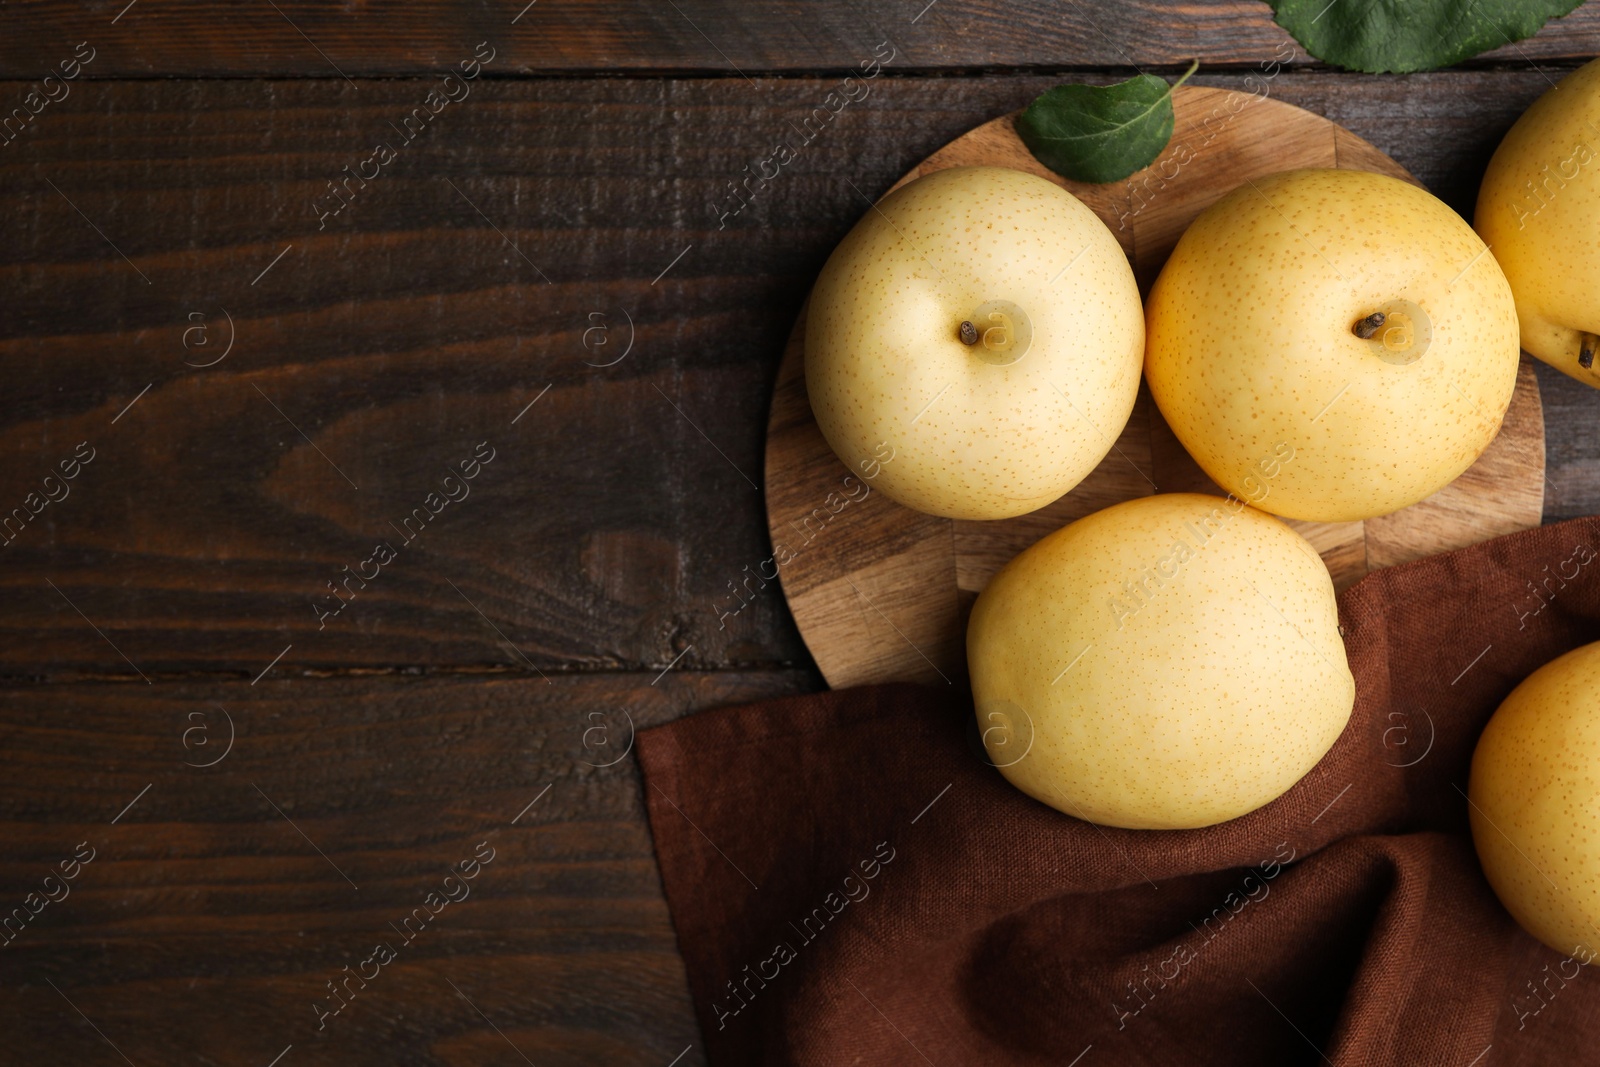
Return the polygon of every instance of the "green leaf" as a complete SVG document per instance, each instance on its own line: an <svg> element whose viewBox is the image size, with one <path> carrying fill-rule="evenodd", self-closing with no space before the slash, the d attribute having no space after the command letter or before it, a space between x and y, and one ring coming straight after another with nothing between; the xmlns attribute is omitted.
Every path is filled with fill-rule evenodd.
<svg viewBox="0 0 1600 1067"><path fill-rule="evenodd" d="M1564 16L1579 6L1582 0L1331 0L1266 0L1274 10L1276 23L1290 33L1313 57L1348 69L1377 73L1402 73L1449 66L1475 55L1532 36L1552 17Z"/></svg>
<svg viewBox="0 0 1600 1067"><path fill-rule="evenodd" d="M1078 84L1055 86L1039 96L1017 117L1016 128L1022 140L1043 165L1071 180L1096 183L1119 181L1153 162L1169 142L1175 126L1171 92L1189 78L1199 66L1197 61L1170 87L1162 78L1142 74L1123 82L1104 87Z"/></svg>

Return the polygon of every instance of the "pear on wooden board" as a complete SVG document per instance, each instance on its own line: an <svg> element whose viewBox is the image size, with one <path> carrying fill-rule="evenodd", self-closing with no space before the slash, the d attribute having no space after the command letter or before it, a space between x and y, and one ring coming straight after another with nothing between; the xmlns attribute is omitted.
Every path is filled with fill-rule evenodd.
<svg viewBox="0 0 1600 1067"><path fill-rule="evenodd" d="M1002 167L960 167L933 172L896 190L867 212L830 256L813 290L805 330L805 382L814 414L827 443L852 471L889 453L873 484L889 497L914 510L950 518L995 519L1024 514L1049 504L1078 484L1110 450L1131 415L1140 379L1144 324L1137 286L1124 251L1098 216L1070 193L1043 178Z"/></svg>
<svg viewBox="0 0 1600 1067"><path fill-rule="evenodd" d="M1154 400L1179 440L1216 484L1264 510L1289 518L1327 522L1359 520L1398 511L1438 491L1471 466L1496 436L1514 391L1520 358L1516 309L1505 276L1484 243L1459 215L1423 189L1387 176L1352 170L1304 169L1249 181L1203 212L1181 237L1148 298L1146 374ZM1295 458L1269 479L1262 464L1286 448Z"/></svg>
<svg viewBox="0 0 1600 1067"><path fill-rule="evenodd" d="M1048 806L1097 824L1142 829L1195 829L1245 815L1278 797L1315 766L1343 730L1354 705L1354 684L1339 631L1334 589L1328 570L1311 545L1281 521L1231 498L1179 493L1137 498L1091 514L1046 537L1014 558L979 595L970 618L966 643L978 729L990 759L1011 783Z"/></svg>

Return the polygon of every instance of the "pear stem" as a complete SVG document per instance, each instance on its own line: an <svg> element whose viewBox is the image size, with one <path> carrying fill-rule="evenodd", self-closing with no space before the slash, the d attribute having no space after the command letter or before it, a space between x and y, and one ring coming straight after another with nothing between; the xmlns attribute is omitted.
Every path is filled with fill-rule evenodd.
<svg viewBox="0 0 1600 1067"><path fill-rule="evenodd" d="M1579 365L1585 369L1592 369L1594 362L1598 338L1593 334L1585 332L1580 334L1580 350L1578 359Z"/></svg>
<svg viewBox="0 0 1600 1067"><path fill-rule="evenodd" d="M979 337L977 329L971 321L964 321L960 324L959 331L959 339L965 345L970 347L977 344Z"/></svg>
<svg viewBox="0 0 1600 1067"><path fill-rule="evenodd" d="M1356 322L1352 328L1353 333L1358 337L1364 340L1372 338L1388 319L1384 312L1376 312Z"/></svg>

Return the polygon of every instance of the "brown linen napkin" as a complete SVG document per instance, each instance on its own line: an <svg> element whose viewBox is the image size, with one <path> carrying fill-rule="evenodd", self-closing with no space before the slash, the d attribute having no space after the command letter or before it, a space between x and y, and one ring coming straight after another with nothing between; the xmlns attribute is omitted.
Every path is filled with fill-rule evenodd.
<svg viewBox="0 0 1600 1067"><path fill-rule="evenodd" d="M1595 1062L1600 1056L1600 968L1533 942L1496 902L1474 858L1464 796L1473 744L1500 700L1538 665L1600 636L1600 518L1582 518L1373 574L1339 597L1357 698L1350 724L1327 756L1284 797L1241 819L1198 831L1133 831L1098 827L1055 812L1012 789L967 741L968 694L900 685L832 692L698 714L640 734L639 748L659 864L703 1033L713 1064L1013 1065L1184 1064L1445 1064L1467 1067Z"/></svg>

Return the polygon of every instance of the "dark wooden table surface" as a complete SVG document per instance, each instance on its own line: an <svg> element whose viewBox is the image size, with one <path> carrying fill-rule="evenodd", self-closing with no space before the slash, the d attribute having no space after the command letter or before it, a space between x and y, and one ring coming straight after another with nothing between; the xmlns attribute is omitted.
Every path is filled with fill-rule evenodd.
<svg viewBox="0 0 1600 1067"><path fill-rule="evenodd" d="M736 616L720 616L744 567L769 556L759 484L766 409L783 339L821 261L875 194L940 144L1067 77L1106 80L1204 62L1196 84L1238 87L1291 44L1262 3L700 0L387 0L371 3L37 0L0 5L0 389L0 517L24 509L0 535L0 833L0 1063L690 1065L705 1062L651 849L630 731L710 707L821 687L775 585ZM1512 120L1559 75L1600 51L1600 7L1590 4L1529 40L1448 71L1393 78L1335 72L1297 53L1269 89L1370 139L1468 215L1486 158ZM1548 431L1547 520L1600 511L1600 396L1556 374L1541 373ZM753 202L728 216L728 189L877 52L889 59ZM432 919L406 942L398 929L419 905ZM370 980L372 951L379 940L401 946ZM447 869L474 856L493 855L463 882Z"/></svg>

